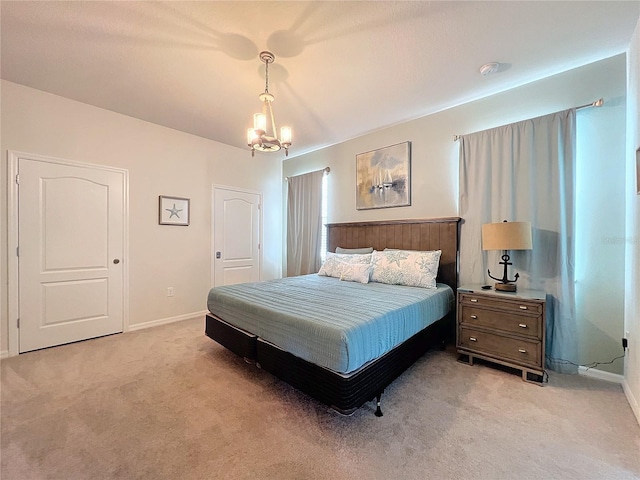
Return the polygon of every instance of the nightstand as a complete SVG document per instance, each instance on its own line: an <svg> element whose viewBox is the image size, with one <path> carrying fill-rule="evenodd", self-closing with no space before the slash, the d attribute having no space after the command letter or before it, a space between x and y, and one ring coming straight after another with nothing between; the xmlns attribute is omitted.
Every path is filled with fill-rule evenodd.
<svg viewBox="0 0 640 480"><path fill-rule="evenodd" d="M498 292L493 290L482 290L480 285L466 285L458 288L457 299L457 324L456 345L458 353L462 355L461 360L468 356L468 364L473 365L474 357L521 370L523 380L542 385L545 361L545 321L546 293L542 291L521 289L516 292Z"/></svg>

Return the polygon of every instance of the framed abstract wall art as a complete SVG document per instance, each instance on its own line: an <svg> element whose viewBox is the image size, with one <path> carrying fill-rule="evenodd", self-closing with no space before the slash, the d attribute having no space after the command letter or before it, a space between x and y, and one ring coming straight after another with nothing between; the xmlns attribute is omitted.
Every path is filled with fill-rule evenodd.
<svg viewBox="0 0 640 480"><path fill-rule="evenodd" d="M410 142L405 142L356 155L356 206L357 210L407 206L411 205L410 189L411 185L410 176L410 166L411 146Z"/></svg>
<svg viewBox="0 0 640 480"><path fill-rule="evenodd" d="M636 151L636 187L637 195L640 195L640 146Z"/></svg>

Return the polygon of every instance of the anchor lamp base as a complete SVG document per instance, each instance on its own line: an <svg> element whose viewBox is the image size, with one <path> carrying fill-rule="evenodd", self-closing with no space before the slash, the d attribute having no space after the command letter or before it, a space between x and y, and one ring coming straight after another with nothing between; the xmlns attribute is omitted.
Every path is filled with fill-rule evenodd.
<svg viewBox="0 0 640 480"><path fill-rule="evenodd" d="M495 290L497 291L514 292L518 291L515 283L495 283Z"/></svg>

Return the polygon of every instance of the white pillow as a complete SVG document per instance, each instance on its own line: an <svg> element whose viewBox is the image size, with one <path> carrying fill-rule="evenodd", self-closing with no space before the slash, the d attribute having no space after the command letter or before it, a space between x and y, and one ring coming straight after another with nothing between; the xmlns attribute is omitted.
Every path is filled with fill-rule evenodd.
<svg viewBox="0 0 640 480"><path fill-rule="evenodd" d="M341 273L344 268L344 264L371 264L372 254L338 254L330 252L327 252L325 261L317 275L340 278Z"/></svg>
<svg viewBox="0 0 640 480"><path fill-rule="evenodd" d="M371 275L371 281L388 284L415 286L427 288L436 288L436 278L441 254L441 250L431 251L387 250L382 252L378 251L374 251L372 255L372 261L373 269Z"/></svg>
<svg viewBox="0 0 640 480"><path fill-rule="evenodd" d="M372 264L351 264L343 263L343 269L341 275L339 277L341 281L346 281L357 282L365 284L369 282L372 269Z"/></svg>

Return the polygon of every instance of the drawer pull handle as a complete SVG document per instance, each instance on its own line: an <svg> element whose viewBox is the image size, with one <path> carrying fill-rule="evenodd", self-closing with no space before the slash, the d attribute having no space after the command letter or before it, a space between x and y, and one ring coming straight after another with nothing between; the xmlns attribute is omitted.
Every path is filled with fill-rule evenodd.
<svg viewBox="0 0 640 480"><path fill-rule="evenodd" d="M477 315L471 315L470 317L473 319L477 319L478 318Z"/></svg>
<svg viewBox="0 0 640 480"><path fill-rule="evenodd" d="M478 301L479 300L475 298L472 298L471 297L470 302L477 303Z"/></svg>
<svg viewBox="0 0 640 480"><path fill-rule="evenodd" d="M528 308L527 306L521 305L518 307L522 310L527 310Z"/></svg>
<svg viewBox="0 0 640 480"><path fill-rule="evenodd" d="M521 353L526 353L528 352L524 349L522 348L520 348L517 350Z"/></svg>
<svg viewBox="0 0 640 480"><path fill-rule="evenodd" d="M521 323L520 322L519 327L523 328L527 328L527 324Z"/></svg>
<svg viewBox="0 0 640 480"><path fill-rule="evenodd" d="M469 337L469 340L473 342L477 342L477 338L473 337Z"/></svg>

